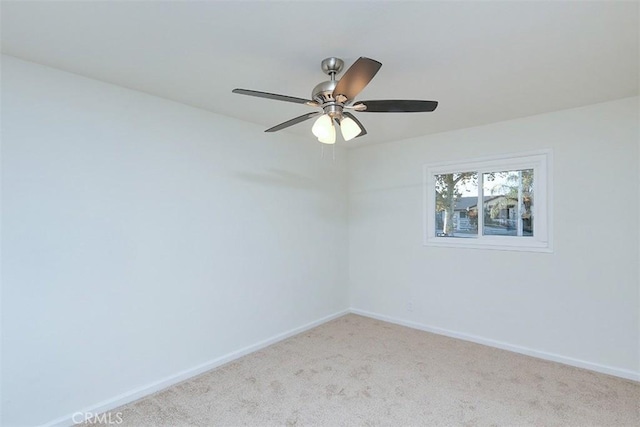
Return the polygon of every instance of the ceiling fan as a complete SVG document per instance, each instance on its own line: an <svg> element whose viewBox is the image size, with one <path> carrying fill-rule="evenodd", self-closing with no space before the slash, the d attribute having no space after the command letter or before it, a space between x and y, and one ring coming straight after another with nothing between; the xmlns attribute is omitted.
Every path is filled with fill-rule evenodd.
<svg viewBox="0 0 640 427"><path fill-rule="evenodd" d="M324 73L330 76L330 80L320 83L313 89L311 99L306 99L271 93L238 88L233 89L233 93L307 105L313 107L320 107L323 111L314 111L286 121L268 129L264 132L275 132L318 116L311 130L319 141L326 144L334 144L336 140L336 125L340 127L342 135L345 141L362 136L367 133L364 127L349 110L356 112L391 112L395 113L414 112L433 112L438 105L438 101L414 100L374 100L354 102L356 97L373 78L382 66L380 62L362 56L336 81L336 75L342 71L344 64L343 60L333 57L324 59L321 63L321 67Z"/></svg>

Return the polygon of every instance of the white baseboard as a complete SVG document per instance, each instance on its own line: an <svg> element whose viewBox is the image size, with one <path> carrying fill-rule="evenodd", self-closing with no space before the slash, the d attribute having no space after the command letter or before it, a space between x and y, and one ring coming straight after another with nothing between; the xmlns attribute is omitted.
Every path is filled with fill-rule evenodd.
<svg viewBox="0 0 640 427"><path fill-rule="evenodd" d="M420 330L489 346L559 363L590 370L635 381L640 381L640 372L617 368L599 364L564 356L515 345L469 334L462 333L426 325L420 323L397 318L354 308L350 308L350 312L359 315Z"/></svg>
<svg viewBox="0 0 640 427"><path fill-rule="evenodd" d="M74 424L73 418L74 414L101 414L166 388L212 369L216 368L246 355L293 336L349 313L351 310L343 310L274 336L267 339L212 360L164 378L160 380L126 392L91 406L59 418L42 425L41 427L68 427ZM81 417L76 415L78 421Z"/></svg>

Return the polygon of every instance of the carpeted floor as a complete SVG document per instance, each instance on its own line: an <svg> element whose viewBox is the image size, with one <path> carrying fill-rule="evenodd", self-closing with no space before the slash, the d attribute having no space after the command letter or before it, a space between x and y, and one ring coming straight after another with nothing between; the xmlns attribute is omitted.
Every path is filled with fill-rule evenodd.
<svg viewBox="0 0 640 427"><path fill-rule="evenodd" d="M416 425L509 426L640 426L640 383L609 376L354 315L347 315L221 367L110 412L122 412L123 426L264 426L287 425L328 426L412 426Z"/></svg>

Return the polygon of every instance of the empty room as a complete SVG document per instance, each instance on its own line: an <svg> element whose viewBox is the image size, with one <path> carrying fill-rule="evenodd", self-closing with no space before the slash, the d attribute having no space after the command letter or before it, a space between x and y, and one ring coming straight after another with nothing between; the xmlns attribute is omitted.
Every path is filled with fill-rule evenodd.
<svg viewBox="0 0 640 427"><path fill-rule="evenodd" d="M7 427L126 426L640 426L640 213L639 1L4 1L0 3L1 45L1 331L0 424Z"/></svg>

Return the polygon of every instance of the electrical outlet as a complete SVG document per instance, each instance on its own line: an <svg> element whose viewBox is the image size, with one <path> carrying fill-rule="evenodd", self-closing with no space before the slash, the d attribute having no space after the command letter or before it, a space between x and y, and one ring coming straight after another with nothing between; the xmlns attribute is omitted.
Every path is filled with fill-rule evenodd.
<svg viewBox="0 0 640 427"><path fill-rule="evenodd" d="M414 310L414 306L412 301L409 301L407 304L407 311L412 312Z"/></svg>

